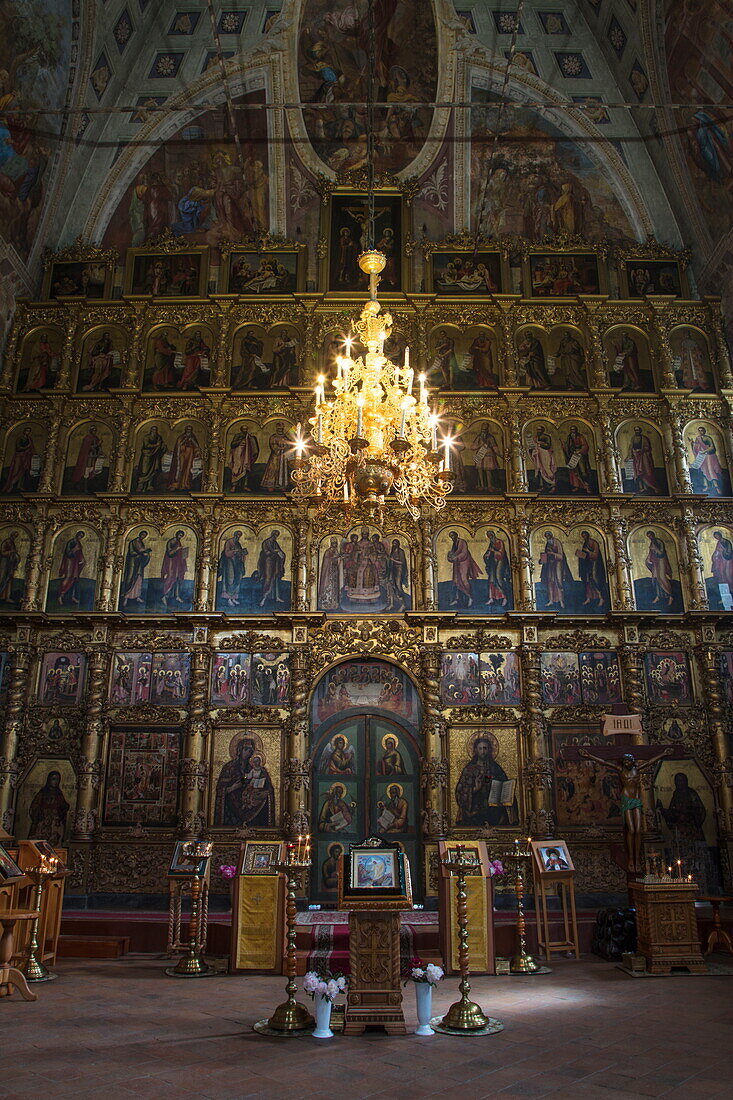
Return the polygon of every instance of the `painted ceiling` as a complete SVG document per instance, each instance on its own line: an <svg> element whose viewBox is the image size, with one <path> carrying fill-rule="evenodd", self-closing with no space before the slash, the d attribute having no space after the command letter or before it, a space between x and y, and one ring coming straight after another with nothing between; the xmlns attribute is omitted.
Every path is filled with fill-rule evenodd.
<svg viewBox="0 0 733 1100"><path fill-rule="evenodd" d="M43 248L67 245L79 236L125 249L164 227L216 246L222 237L260 230L316 237L321 180L366 164L367 0L271 0L97 0L6 0L0 7L0 276L0 325L16 294L37 291ZM726 295L733 263L733 0L580 0L573 4L545 0L373 0L376 107L373 122L378 170L416 180L418 228L436 237L469 226L489 236L520 233L531 237L564 230L621 239L655 236L665 244L691 246L698 289Z"/></svg>

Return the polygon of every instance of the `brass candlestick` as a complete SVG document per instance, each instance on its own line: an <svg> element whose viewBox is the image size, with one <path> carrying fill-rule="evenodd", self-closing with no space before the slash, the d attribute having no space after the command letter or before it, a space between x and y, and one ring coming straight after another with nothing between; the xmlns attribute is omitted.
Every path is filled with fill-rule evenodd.
<svg viewBox="0 0 733 1100"><path fill-rule="evenodd" d="M203 957L204 939L201 934L201 911L202 877L197 874L191 878L191 911L189 925L189 937L187 950L175 967L166 968L165 973L169 976L187 978L196 978L216 974L215 968L206 963ZM199 860L210 857L214 842L193 840L185 843L183 849L184 855Z"/></svg>
<svg viewBox="0 0 733 1100"><path fill-rule="evenodd" d="M45 982L55 980L57 975L49 971L43 962L41 949L39 944L38 933L41 913L44 884L45 879L56 873L58 865L58 858L54 856L41 856L39 865L24 872L34 883L34 897L33 904L34 916L31 923L27 958L20 969L28 982Z"/></svg>
<svg viewBox="0 0 733 1100"><path fill-rule="evenodd" d="M524 878L526 862L531 858L531 852L522 848L520 838L514 840L513 849L503 857L504 862L511 866L510 878L513 874L517 906L516 925L516 950L510 964L510 973L515 974L534 974L542 971L543 967L534 960L526 951L526 922L524 910Z"/></svg>
<svg viewBox="0 0 733 1100"><path fill-rule="evenodd" d="M286 876L286 896L285 921L287 933L286 963L287 982L286 987L287 999L278 1006L270 1017L255 1023L254 1030L266 1034L275 1034L284 1037L301 1035L315 1029L315 1021L305 1006L296 1000L296 891L301 882L301 877L310 866L311 853L310 836L298 837L297 846L289 841L286 848L286 859L272 864L273 868Z"/></svg>
<svg viewBox="0 0 733 1100"><path fill-rule="evenodd" d="M487 1016L478 1004L470 999L468 931L468 920L466 882L467 873L478 869L478 860L474 851L467 851L463 845L457 844L453 855L449 855L441 862L451 873L456 875L457 916L459 932L459 966L461 977L459 985L460 999L452 1004L444 1017L430 1020L430 1026L435 1030L451 1034L484 1034L497 1032L503 1029L501 1022Z"/></svg>

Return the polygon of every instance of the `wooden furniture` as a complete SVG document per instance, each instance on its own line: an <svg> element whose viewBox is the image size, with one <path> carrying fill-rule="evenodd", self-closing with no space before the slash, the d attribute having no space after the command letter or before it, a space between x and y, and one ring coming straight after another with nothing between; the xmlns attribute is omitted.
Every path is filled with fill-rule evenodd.
<svg viewBox="0 0 733 1100"><path fill-rule="evenodd" d="M31 922L36 916L35 910L8 909L0 912L0 924L2 931L0 938L0 997L9 996L12 988L16 988L26 1001L37 1001L37 995L30 990L23 974L18 968L11 965L14 953L14 929L16 922Z"/></svg>
<svg viewBox="0 0 733 1100"><path fill-rule="evenodd" d="M256 971L262 973L283 973L283 954L284 942L282 933L285 901L285 877L268 866L261 870L248 870L244 863L246 844L242 843L240 851L237 873L233 881L230 966L230 972ZM274 845L278 849L273 861L280 859L279 845Z"/></svg>
<svg viewBox="0 0 733 1100"><path fill-rule="evenodd" d="M577 960L580 956L574 886L575 869L564 841L533 841L530 845L533 857L532 867L538 930L537 931L539 947L549 962L553 953L565 955L572 950ZM562 938L551 940L550 923L552 918L558 916L558 912L550 909L548 899L558 897L560 904L560 915L562 922Z"/></svg>
<svg viewBox="0 0 733 1100"><path fill-rule="evenodd" d="M21 840L18 845L16 861L24 872L39 866L42 860L50 855L58 860L57 870L52 874L44 876L40 915L38 924L39 960L43 965L53 966L56 962L66 880L68 876L66 849L53 849L47 842L40 840ZM18 892L18 903L23 909L32 908L34 893L36 888L31 876L27 875ZM20 957L27 953L30 925L26 925L15 942L15 956Z"/></svg>
<svg viewBox="0 0 733 1100"><path fill-rule="evenodd" d="M344 1029L344 1035L362 1034L367 1026L381 1026L391 1035L407 1034L402 1005L403 998L400 977L400 915L398 911L372 910L356 910L349 914L349 951L351 975L349 981Z"/></svg>
<svg viewBox="0 0 733 1100"><path fill-rule="evenodd" d="M726 896L699 896L697 900L711 904L713 915L713 928L708 937L707 945L704 954L708 955L720 944L720 950L733 954L733 944L729 935L722 927L720 915L720 908L722 904L733 901L733 898Z"/></svg>
<svg viewBox="0 0 733 1100"><path fill-rule="evenodd" d="M472 973L495 974L495 956L493 910L493 887L486 844L482 841L466 841L463 848L476 854L478 868L466 877L466 903L470 930L469 945L469 968ZM438 844L440 868L439 889L439 937L446 973L457 973L459 969L459 939L455 898L456 874L445 865L444 860L455 851L456 844L440 840Z"/></svg>
<svg viewBox="0 0 733 1100"><path fill-rule="evenodd" d="M692 973L708 973L701 952L695 910L697 887L695 883L679 881L659 882L646 882L630 880L628 886L631 904L636 909L637 927L637 953L645 956L648 974L669 974L673 967L686 968Z"/></svg>

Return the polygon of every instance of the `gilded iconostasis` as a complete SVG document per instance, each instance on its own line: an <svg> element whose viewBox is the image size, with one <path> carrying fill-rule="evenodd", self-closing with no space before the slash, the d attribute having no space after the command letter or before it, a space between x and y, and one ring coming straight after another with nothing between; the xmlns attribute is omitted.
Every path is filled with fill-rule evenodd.
<svg viewBox="0 0 733 1100"><path fill-rule="evenodd" d="M379 130L374 244L388 257L378 292L394 323L384 353L421 370L450 449L452 488L446 507L415 520L394 505L373 516L297 505L291 498L295 433L309 433L316 376L332 376L368 288L356 261L367 239L364 119L344 105L361 96L362 9L309 0L282 14L234 11L219 29L231 78L229 102L213 97L222 59L196 54L200 72L185 93L174 84L209 21L172 15L167 47L140 61L143 89L103 183L90 191L84 214L58 213L33 292L18 300L1 367L0 500L0 823L17 837L41 836L70 848L70 891L85 894L162 893L173 837L208 834L227 863L242 838L310 831L316 856L307 891L313 902L334 902L339 854L368 832L399 841L408 855L419 900L437 895L437 840L446 836L485 837L496 856L518 835L562 836L572 848L579 893L591 903L622 895L620 790L613 771L580 756L581 746L603 747L602 715L628 712L642 717L638 746L671 746L643 793L648 844L683 859L707 894L730 889L733 828L733 562L731 368L719 298L699 292L695 265L668 205L654 196L654 159L615 140L615 118L587 89L608 62L552 38L569 34L565 16L527 9L527 30L538 42L512 54L515 94L496 142L497 86L480 42L513 40L502 14L401 0L378 26ZM105 105L146 12L140 3L94 51L87 95ZM550 63L578 93L576 131L533 105ZM627 78L643 100L644 65L630 57ZM32 207L15 249L32 249ZM85 140L102 140L102 121L90 113ZM23 165L5 158L0 173L18 182ZM460 91L470 110L438 108ZM269 96L304 108L271 111ZM31 94L21 65L17 92Z"/></svg>

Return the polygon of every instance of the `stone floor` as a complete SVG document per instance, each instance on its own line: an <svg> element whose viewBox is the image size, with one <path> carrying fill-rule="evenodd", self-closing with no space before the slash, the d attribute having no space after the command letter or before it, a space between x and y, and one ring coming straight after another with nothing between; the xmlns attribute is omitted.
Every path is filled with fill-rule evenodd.
<svg viewBox="0 0 733 1100"><path fill-rule="evenodd" d="M552 975L523 978L475 978L472 993L486 1010L506 1023L504 1032L495 1036L463 1039L443 1036L390 1038L377 1031L358 1038L276 1040L256 1036L251 1025L282 1000L284 980L267 977L217 977L193 982L164 977L163 962L145 955L110 961L59 961L57 982L37 987L37 1003L0 999L0 1097L99 1097L308 1098L377 1097L407 1100L429 1097L601 1097L612 1100L628 1097L733 1097L733 976L632 978L594 957L554 962ZM433 1005L440 1012L456 997L456 980L446 979ZM408 988L405 1001L407 1025L415 1026L413 991Z"/></svg>

